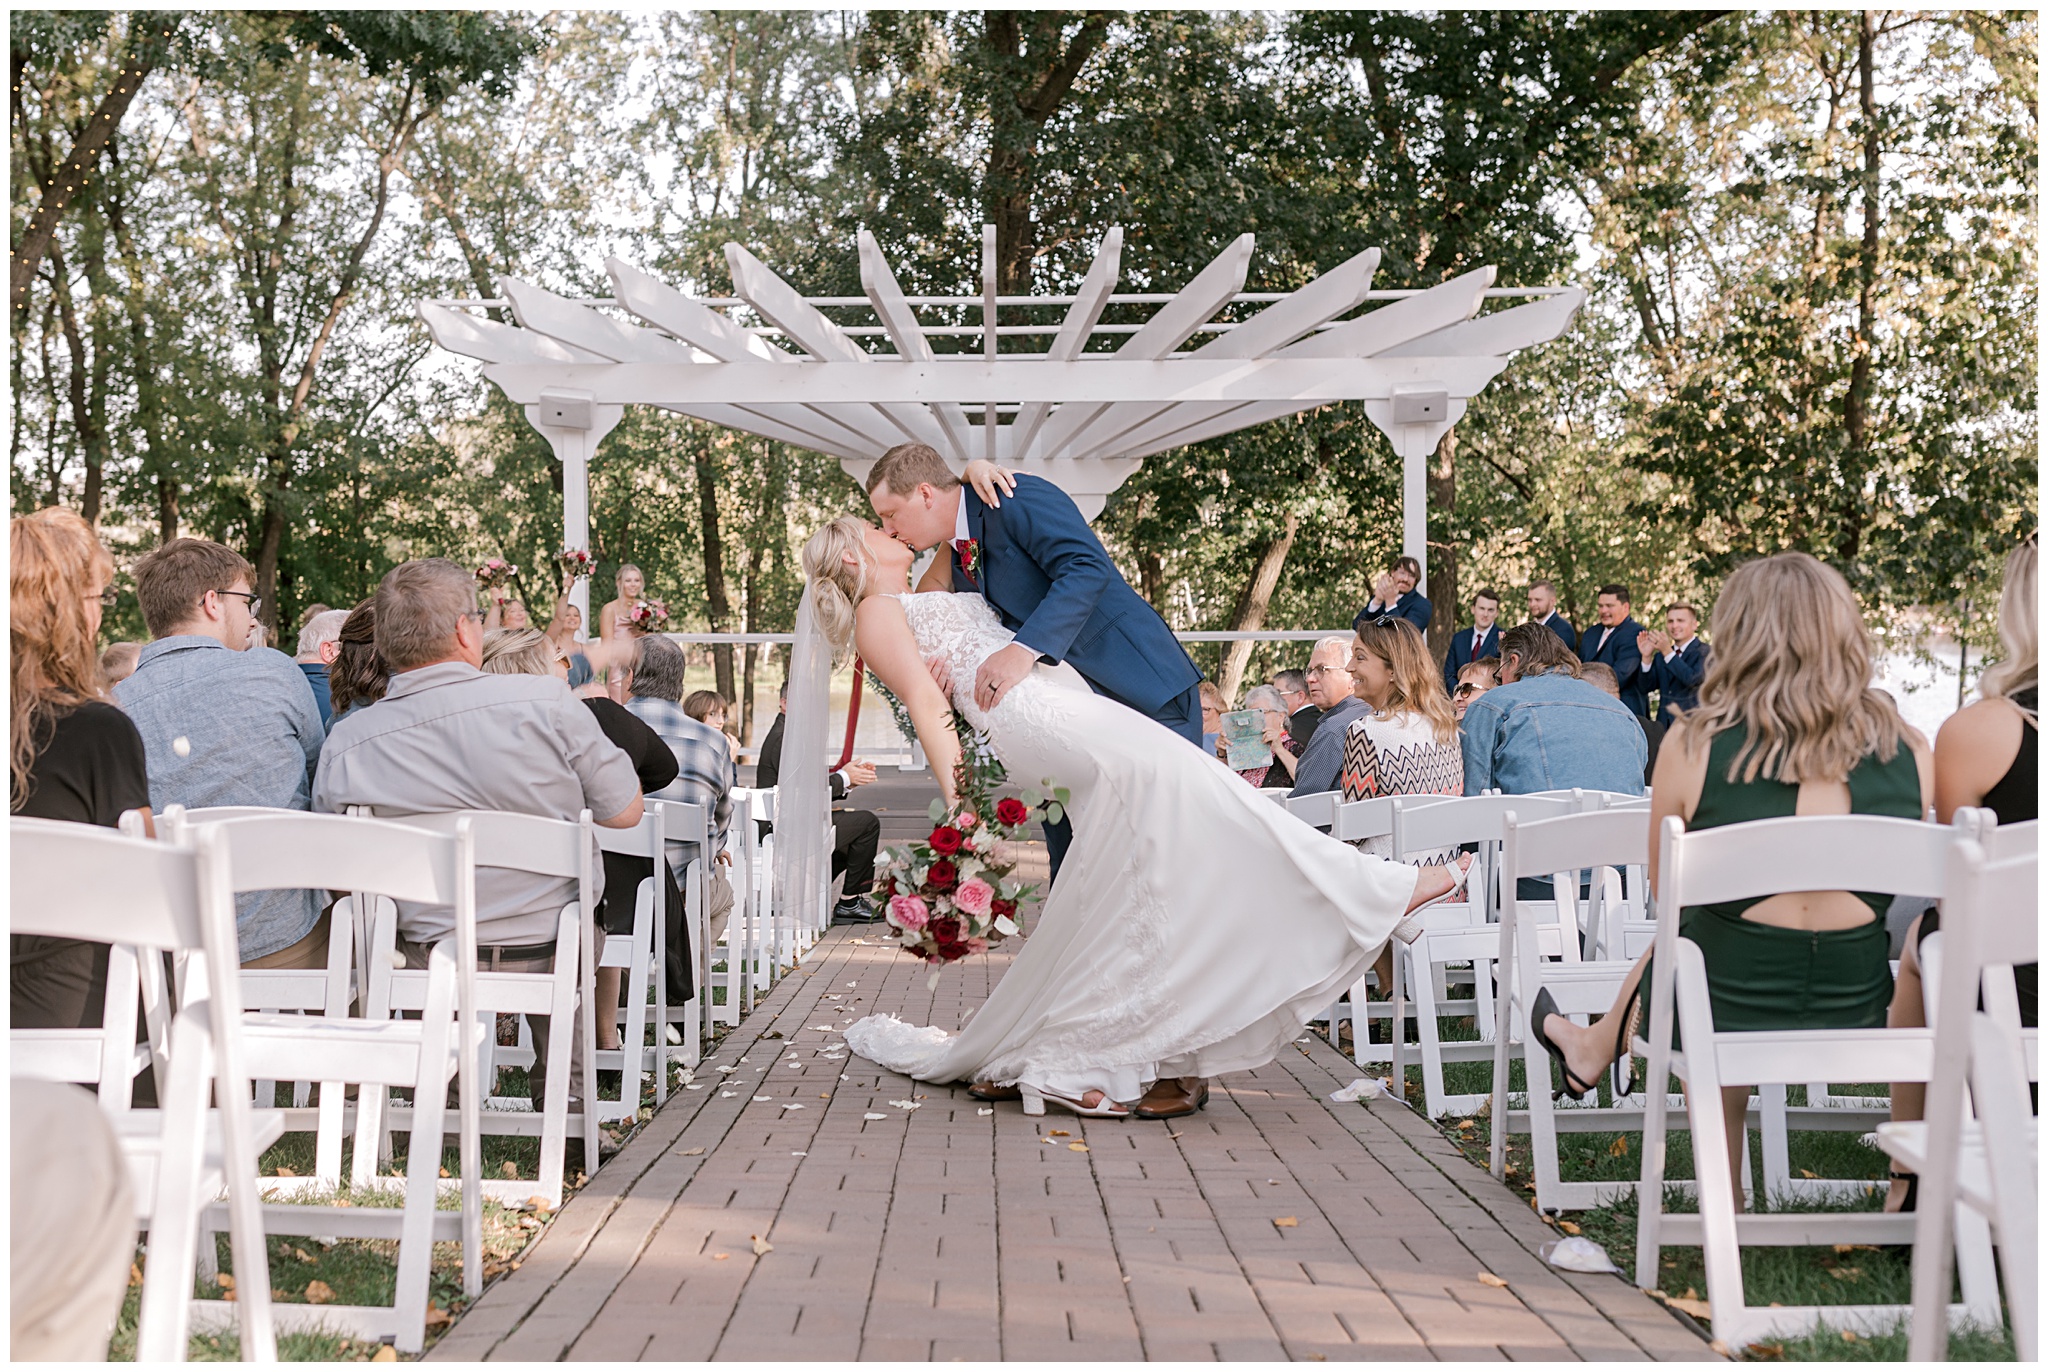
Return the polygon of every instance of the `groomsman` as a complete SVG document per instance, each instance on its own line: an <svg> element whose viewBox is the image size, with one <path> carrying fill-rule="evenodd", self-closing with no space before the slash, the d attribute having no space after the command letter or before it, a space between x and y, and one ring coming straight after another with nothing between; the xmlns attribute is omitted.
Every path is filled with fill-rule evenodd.
<svg viewBox="0 0 2048 1372"><path fill-rule="evenodd" d="M1307 676L1302 670L1287 669L1276 674L1269 683L1279 692L1288 711L1287 729L1297 757L1305 748L1321 717L1322 712L1309 698Z"/></svg>
<svg viewBox="0 0 2048 1372"><path fill-rule="evenodd" d="M1399 556L1389 561L1386 571L1375 584L1373 597L1354 620L1354 627L1385 615L1407 620L1425 634L1433 614L1431 602L1416 589L1421 579L1421 569L1417 559L1407 556Z"/></svg>
<svg viewBox="0 0 2048 1372"><path fill-rule="evenodd" d="M1639 647L1649 684L1659 693L1658 721L1668 726L1680 713L1696 707L1698 688L1704 676L1711 647L1697 636L1699 620L1695 607L1681 603L1667 608L1666 633L1645 629L1639 637Z"/></svg>
<svg viewBox="0 0 2048 1372"><path fill-rule="evenodd" d="M1630 593L1625 585L1611 583L1600 588L1596 600L1598 623L1586 630L1579 647L1579 658L1585 663L1601 662L1613 669L1621 702L1637 715L1646 717L1648 713L1647 683L1642 671L1642 657L1638 642L1643 629L1630 615Z"/></svg>
<svg viewBox="0 0 2048 1372"><path fill-rule="evenodd" d="M1497 623L1500 607L1500 598L1497 592L1489 588L1479 590L1473 597L1474 627L1455 633L1442 670L1447 694L1454 694L1459 670L1472 661L1499 655L1499 634Z"/></svg>
<svg viewBox="0 0 2048 1372"><path fill-rule="evenodd" d="M1527 593L1529 621L1549 627L1576 656L1578 650L1578 640L1572 625L1556 612L1558 598L1553 583L1547 580L1540 580L1531 584Z"/></svg>

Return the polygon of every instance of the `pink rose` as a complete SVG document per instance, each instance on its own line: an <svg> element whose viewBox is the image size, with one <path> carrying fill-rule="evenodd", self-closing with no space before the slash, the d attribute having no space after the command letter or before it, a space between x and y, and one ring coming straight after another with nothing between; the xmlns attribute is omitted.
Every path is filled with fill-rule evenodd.
<svg viewBox="0 0 2048 1372"><path fill-rule="evenodd" d="M929 921L929 910L923 899L914 895L898 895L890 898L888 905L890 922L902 929L923 930Z"/></svg>
<svg viewBox="0 0 2048 1372"><path fill-rule="evenodd" d="M985 954L988 950L989 945L987 939L976 937L964 940L964 945L967 955L974 955Z"/></svg>
<svg viewBox="0 0 2048 1372"><path fill-rule="evenodd" d="M970 916L984 916L988 914L995 894L994 889L986 882L978 878L969 878L959 884L952 897L955 905Z"/></svg>

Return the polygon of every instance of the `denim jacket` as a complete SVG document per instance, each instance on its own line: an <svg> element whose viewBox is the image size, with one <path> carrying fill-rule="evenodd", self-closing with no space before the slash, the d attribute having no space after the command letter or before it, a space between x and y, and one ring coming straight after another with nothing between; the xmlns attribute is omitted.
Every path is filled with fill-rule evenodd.
<svg viewBox="0 0 2048 1372"><path fill-rule="evenodd" d="M1467 796L1491 787L1512 795L1576 787L1642 795L1648 746L1641 726L1627 707L1588 683L1557 673L1543 673L1490 690L1471 703L1461 726Z"/></svg>

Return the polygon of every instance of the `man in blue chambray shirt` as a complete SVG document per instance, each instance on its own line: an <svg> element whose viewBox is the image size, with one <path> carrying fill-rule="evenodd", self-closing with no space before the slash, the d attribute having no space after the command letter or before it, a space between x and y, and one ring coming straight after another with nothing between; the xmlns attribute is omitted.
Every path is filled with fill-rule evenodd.
<svg viewBox="0 0 2048 1372"><path fill-rule="evenodd" d="M237 552L210 540L178 537L145 557L135 567L138 598L153 641L142 649L135 672L115 688L116 699L144 737L152 809L244 806L305 810L325 734L312 688L293 660L275 649L248 647L261 602L252 590L253 568ZM327 935L324 894L309 890L248 892L237 897L237 928L243 966L264 968L313 968L326 965Z"/></svg>
<svg viewBox="0 0 2048 1372"><path fill-rule="evenodd" d="M703 805L710 814L710 843L716 862L706 868L707 937L715 943L729 917L735 898L722 868L731 866L725 840L733 808L731 792L738 783L737 763L726 734L686 715L680 704L686 661L682 649L664 637L652 635L639 639L628 679L626 708L660 735L675 755L679 768L676 780L650 798ZM694 843L668 843L668 859L680 882L685 868L699 856Z"/></svg>
<svg viewBox="0 0 2048 1372"><path fill-rule="evenodd" d="M1500 684L1471 703L1460 726L1467 796L1495 787L1507 794L1527 794L1556 789L1581 788L1642 795L1648 746L1635 716L1619 701L1577 677L1579 662L1557 634L1540 622L1515 626L1501 636Z"/></svg>

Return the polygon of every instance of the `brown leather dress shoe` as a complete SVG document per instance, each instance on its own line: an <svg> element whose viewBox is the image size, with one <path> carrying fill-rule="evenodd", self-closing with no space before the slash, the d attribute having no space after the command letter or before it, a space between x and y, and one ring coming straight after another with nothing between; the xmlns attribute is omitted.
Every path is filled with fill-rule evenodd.
<svg viewBox="0 0 2048 1372"><path fill-rule="evenodd" d="M968 1086L968 1094L975 1100L987 1102L1012 1101L1021 1099L1021 1093L1016 1085L999 1085L991 1081L978 1081Z"/></svg>
<svg viewBox="0 0 2048 1372"><path fill-rule="evenodd" d="M1204 1078L1167 1078L1156 1081L1131 1113L1138 1118L1160 1120L1184 1117L1206 1107L1209 1096L1209 1085Z"/></svg>

